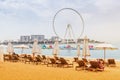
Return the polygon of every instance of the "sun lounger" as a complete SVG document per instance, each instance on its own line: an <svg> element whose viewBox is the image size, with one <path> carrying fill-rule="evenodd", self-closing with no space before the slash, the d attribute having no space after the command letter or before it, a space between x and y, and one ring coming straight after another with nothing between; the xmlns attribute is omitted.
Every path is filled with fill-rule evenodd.
<svg viewBox="0 0 120 80"><path fill-rule="evenodd" d="M25 62L25 61L27 58L27 54L21 54L19 58L21 62Z"/></svg>
<svg viewBox="0 0 120 80"><path fill-rule="evenodd" d="M52 66L57 65L56 60L53 58L49 58L49 60L47 64L47 66L48 68L50 64Z"/></svg>
<svg viewBox="0 0 120 80"><path fill-rule="evenodd" d="M88 70L93 71L104 71L104 65L103 65L97 61L90 61L90 68L89 66Z"/></svg>
<svg viewBox="0 0 120 80"><path fill-rule="evenodd" d="M85 62L87 62L89 61L85 58L83 58L81 59Z"/></svg>
<svg viewBox="0 0 120 80"><path fill-rule="evenodd" d="M108 59L108 66L115 67L116 65L116 63L114 59Z"/></svg>
<svg viewBox="0 0 120 80"><path fill-rule="evenodd" d="M47 59L45 55L42 55L42 61L45 65L47 63Z"/></svg>
<svg viewBox="0 0 120 80"><path fill-rule="evenodd" d="M59 57L55 56L54 57L55 60L59 60Z"/></svg>
<svg viewBox="0 0 120 80"><path fill-rule="evenodd" d="M30 55L28 55L25 61L25 65L28 61L29 65L31 62L35 63L36 62L32 56Z"/></svg>
<svg viewBox="0 0 120 80"><path fill-rule="evenodd" d="M18 54L13 55L5 54L4 57L4 61L16 62L19 61L19 57Z"/></svg>
<svg viewBox="0 0 120 80"><path fill-rule="evenodd" d="M42 63L42 60L40 56L39 56L35 57L34 63L35 62L37 64Z"/></svg>
<svg viewBox="0 0 120 80"><path fill-rule="evenodd" d="M43 60L46 60L47 59L45 55L42 55Z"/></svg>
<svg viewBox="0 0 120 80"><path fill-rule="evenodd" d="M75 70L79 70L82 69L82 70L86 68L86 66L83 60L79 60L77 61L78 65L78 66L75 67Z"/></svg>
<svg viewBox="0 0 120 80"><path fill-rule="evenodd" d="M72 62L77 62L78 61L78 57L74 57L74 61Z"/></svg>
<svg viewBox="0 0 120 80"><path fill-rule="evenodd" d="M88 60L86 58L82 58L82 60L83 60L85 64L89 64Z"/></svg>
<svg viewBox="0 0 120 80"><path fill-rule="evenodd" d="M102 59L97 59L98 62L102 62L102 64L105 64L105 61Z"/></svg>
<svg viewBox="0 0 120 80"><path fill-rule="evenodd" d="M19 57L16 53L15 55L11 55L11 61L14 62L18 62L19 61Z"/></svg>
<svg viewBox="0 0 120 80"><path fill-rule="evenodd" d="M71 67L69 66L73 67L73 63L71 63L67 60L63 59L65 58L61 58L59 59L60 63L58 65L61 67L66 67L64 66Z"/></svg>
<svg viewBox="0 0 120 80"><path fill-rule="evenodd" d="M4 54L4 61L10 61L10 57L12 57L8 54Z"/></svg>

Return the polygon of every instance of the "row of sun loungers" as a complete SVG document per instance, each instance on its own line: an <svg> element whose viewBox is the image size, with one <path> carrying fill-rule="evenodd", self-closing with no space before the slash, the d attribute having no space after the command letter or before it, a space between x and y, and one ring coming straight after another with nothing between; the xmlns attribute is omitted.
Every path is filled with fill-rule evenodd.
<svg viewBox="0 0 120 80"><path fill-rule="evenodd" d="M47 64L48 68L50 64L51 65L57 67L73 67L73 63L70 63L69 60L67 60L63 58L59 58L59 60L57 57L57 60L53 58L50 58L48 63Z"/></svg>
<svg viewBox="0 0 120 80"><path fill-rule="evenodd" d="M17 61L19 60L19 56L16 54L14 55L4 55L4 61L18 62Z"/></svg>
<svg viewBox="0 0 120 80"><path fill-rule="evenodd" d="M46 64L49 68L50 65L53 66L55 65L57 67L64 67L67 66L65 67L73 66L73 63L69 63L69 61L63 58L53 57L55 58L46 58L46 56L45 55L39 56L41 55L38 55L35 57L34 58L30 55L24 55L20 56L12 55L4 55L4 60L7 61L15 62L20 61L25 63L25 64L29 63L30 65L30 63L37 64Z"/></svg>
<svg viewBox="0 0 120 80"><path fill-rule="evenodd" d="M99 63L96 61L90 61L90 65L89 66L84 63L84 61L80 60L78 62L79 66L76 66L75 70L76 69L77 70L81 68L81 69L93 71L104 71L104 66L102 66L100 67Z"/></svg>
<svg viewBox="0 0 120 80"><path fill-rule="evenodd" d="M78 60L77 58L77 62L75 58L74 57L75 60L78 64L79 65L75 67L76 70L80 70L80 69L84 70L97 71L104 71L105 66L110 66L115 67L116 65L115 60L113 59L108 59L108 62L106 62L102 59L98 59L95 61L96 60L92 61L88 61L88 60L84 58L82 60Z"/></svg>
<svg viewBox="0 0 120 80"><path fill-rule="evenodd" d="M77 59L79 58L74 58L74 61L73 62L69 62L71 61L64 59L66 58L58 57L51 58L44 56L46 55L37 55L37 56L33 58L31 55L27 55L25 54L20 56L16 54L12 55L4 55L4 59L5 61L16 62L20 61L26 63L24 64L30 63L28 64L32 63L37 65L40 64L44 64L48 66L46 67L51 67L49 66L54 67L73 67L74 62L78 64L79 65L75 67L75 70L83 70L98 71L104 71L104 67L105 65L110 66L116 66L115 60L113 59L108 59L108 61L106 62L102 59L98 59L95 61L88 61L87 59L83 58L82 59L82 60Z"/></svg>

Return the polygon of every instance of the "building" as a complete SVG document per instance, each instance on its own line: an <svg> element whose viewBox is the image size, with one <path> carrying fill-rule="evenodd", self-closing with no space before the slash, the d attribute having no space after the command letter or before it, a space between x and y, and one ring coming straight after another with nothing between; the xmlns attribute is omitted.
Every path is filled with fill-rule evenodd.
<svg viewBox="0 0 120 80"><path fill-rule="evenodd" d="M57 38L59 41L59 37L57 36L52 36L51 39L51 41L55 41Z"/></svg>
<svg viewBox="0 0 120 80"><path fill-rule="evenodd" d="M44 35L31 35L31 41L34 41L36 39L39 41L44 41L45 37Z"/></svg>
<svg viewBox="0 0 120 80"><path fill-rule="evenodd" d="M20 36L20 42L29 42L30 40L30 36Z"/></svg>

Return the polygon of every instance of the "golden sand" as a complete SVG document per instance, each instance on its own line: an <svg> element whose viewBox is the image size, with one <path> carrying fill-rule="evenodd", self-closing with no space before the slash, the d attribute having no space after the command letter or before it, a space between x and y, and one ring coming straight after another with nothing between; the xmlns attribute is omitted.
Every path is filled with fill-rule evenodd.
<svg viewBox="0 0 120 80"><path fill-rule="evenodd" d="M118 61L117 66L118 67L105 67L105 70L102 72L96 72L83 70L77 71L73 68L66 68L50 67L45 66L47 65L42 65L26 64L19 62L14 63L12 62L3 62L5 63L0 63L0 80L120 80L120 64Z"/></svg>

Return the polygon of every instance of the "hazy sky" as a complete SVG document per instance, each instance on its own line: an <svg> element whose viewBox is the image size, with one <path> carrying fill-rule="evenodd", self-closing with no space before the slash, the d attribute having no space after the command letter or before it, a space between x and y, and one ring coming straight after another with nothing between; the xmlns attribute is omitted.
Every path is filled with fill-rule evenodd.
<svg viewBox="0 0 120 80"><path fill-rule="evenodd" d="M46 36L46 38L50 38L51 36L55 36L54 31L53 33L52 21L54 16L57 11L63 8L72 8L78 11L82 16L84 20L85 24L85 29L82 37L86 35L91 39L93 39L108 42L118 45L120 44L120 0L0 0L0 40L4 40L6 39L10 40L15 39L19 39L19 36L23 35L42 34ZM80 20L78 15L71 11L67 11L67 10L58 14L56 21L56 27L58 31L62 33L61 34L59 33L61 35L66 28L67 23L68 24L72 24L71 26L75 29L77 30L73 32L75 32L80 30L78 29L81 24L79 21Z"/></svg>

